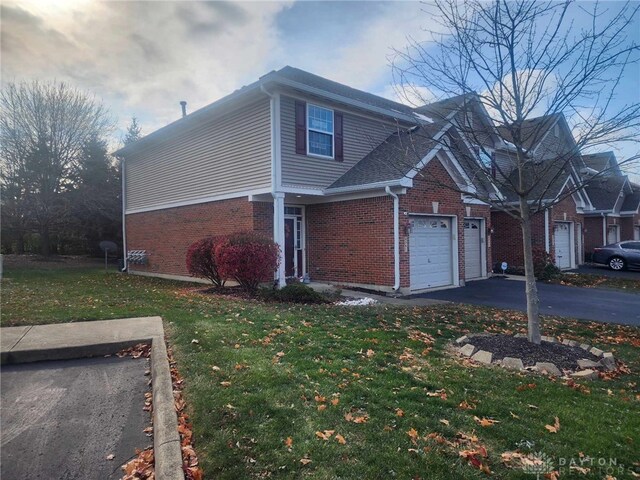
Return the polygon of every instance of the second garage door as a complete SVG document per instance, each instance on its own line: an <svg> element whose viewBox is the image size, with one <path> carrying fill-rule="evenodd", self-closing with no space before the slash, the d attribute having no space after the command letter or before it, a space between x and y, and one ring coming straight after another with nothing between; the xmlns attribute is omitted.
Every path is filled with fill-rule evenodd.
<svg viewBox="0 0 640 480"><path fill-rule="evenodd" d="M411 290L417 290L451 285L453 281L453 275L451 223L450 218L442 217L411 217L410 246L410 274Z"/></svg>
<svg viewBox="0 0 640 480"><path fill-rule="evenodd" d="M470 219L465 219L464 224L465 263L465 279L470 280L480 278L482 277L482 265L481 242L481 224L480 220Z"/></svg>
<svg viewBox="0 0 640 480"><path fill-rule="evenodd" d="M566 222L556 222L554 226L554 234L555 254L556 266L561 269L566 269L571 268L571 239L570 230L571 224Z"/></svg>

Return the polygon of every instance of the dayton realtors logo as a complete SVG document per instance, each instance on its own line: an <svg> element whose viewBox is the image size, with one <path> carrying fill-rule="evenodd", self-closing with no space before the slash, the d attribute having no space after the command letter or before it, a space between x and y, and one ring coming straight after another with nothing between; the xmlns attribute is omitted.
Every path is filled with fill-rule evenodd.
<svg viewBox="0 0 640 480"><path fill-rule="evenodd" d="M543 452L534 452L523 458L523 464L522 468L525 473L529 474L536 475L537 480L540 480L541 476L552 473L554 470L554 463L552 459Z"/></svg>

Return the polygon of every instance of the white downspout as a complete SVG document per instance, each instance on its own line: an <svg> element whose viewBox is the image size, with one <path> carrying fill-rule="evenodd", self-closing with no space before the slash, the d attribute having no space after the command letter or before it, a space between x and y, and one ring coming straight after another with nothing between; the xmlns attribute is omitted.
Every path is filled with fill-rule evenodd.
<svg viewBox="0 0 640 480"><path fill-rule="evenodd" d="M606 217L604 213L601 213L602 221L602 244L603 246L608 244L607 232L607 228Z"/></svg>
<svg viewBox="0 0 640 480"><path fill-rule="evenodd" d="M125 211L126 207L126 182L125 177L126 173L125 164L125 157L121 157L121 174L122 190L121 194L122 200L122 232L123 254L123 267L121 271L123 272L127 271L128 267L127 240L126 242L126 215Z"/></svg>
<svg viewBox="0 0 640 480"><path fill-rule="evenodd" d="M545 231L545 251L550 254L550 234L549 227L550 229L549 210L545 209L544 213Z"/></svg>
<svg viewBox="0 0 640 480"><path fill-rule="evenodd" d="M394 220L394 281L393 292L398 291L400 287L400 259L399 236L399 200L398 195L392 192L389 186L385 186L385 192L394 198L393 212Z"/></svg>

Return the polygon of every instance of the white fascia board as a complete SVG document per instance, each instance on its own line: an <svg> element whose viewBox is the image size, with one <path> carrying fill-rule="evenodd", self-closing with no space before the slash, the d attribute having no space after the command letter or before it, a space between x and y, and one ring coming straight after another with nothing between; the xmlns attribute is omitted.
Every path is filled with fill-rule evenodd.
<svg viewBox="0 0 640 480"><path fill-rule="evenodd" d="M275 83L297 89L301 91L329 99L341 103L353 106L361 109L366 110L390 117L406 121L414 124L417 120L414 116L405 114L400 112L375 106L339 95L330 93L324 90L286 79L275 74L270 80Z"/></svg>
<svg viewBox="0 0 640 480"><path fill-rule="evenodd" d="M462 199L464 204L477 205L489 206L490 204L476 198L469 198L464 196L466 195L462 194L461 193L461 197Z"/></svg>
<svg viewBox="0 0 640 480"><path fill-rule="evenodd" d="M176 202L167 203L144 207L126 210L126 215L180 207L193 205L212 202L236 198L249 197L255 195L271 193L271 188L267 187L265 188L231 193L205 197Z"/></svg>
<svg viewBox="0 0 640 480"><path fill-rule="evenodd" d="M595 215L599 216L602 214L606 214L610 217L613 213L613 209L605 209L603 210L591 210L585 213L586 216L590 216Z"/></svg>
<svg viewBox="0 0 640 480"><path fill-rule="evenodd" d="M405 187L409 188L413 186L413 181L409 178L404 177L399 179L389 181L377 182L367 184L343 187L329 188L323 190L323 195L328 196L337 194L361 191L372 190L381 188L398 186L399 187Z"/></svg>
<svg viewBox="0 0 640 480"><path fill-rule="evenodd" d="M621 211L620 214L622 216L628 216L626 215L632 216L639 213L639 210L634 210L636 211Z"/></svg>

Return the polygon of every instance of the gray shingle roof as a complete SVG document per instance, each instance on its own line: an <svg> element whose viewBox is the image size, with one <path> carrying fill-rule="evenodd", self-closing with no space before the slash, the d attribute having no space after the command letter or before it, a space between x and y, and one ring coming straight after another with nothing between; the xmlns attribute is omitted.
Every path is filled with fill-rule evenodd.
<svg viewBox="0 0 640 480"><path fill-rule="evenodd" d="M637 211L640 207L640 191L635 191L632 193L627 195L625 198L620 211Z"/></svg>
<svg viewBox="0 0 640 480"><path fill-rule="evenodd" d="M521 129L522 143L523 148L529 150L542 140L545 134L556 122L560 118L560 114L554 114L526 120L522 123ZM498 127L499 134L508 142L514 143L514 139L509 129L505 127Z"/></svg>
<svg viewBox="0 0 640 480"><path fill-rule="evenodd" d="M605 171L603 175L623 175L616 160L614 152L608 151L610 152L603 152L599 153L582 155L582 158L586 166L600 172Z"/></svg>
<svg viewBox="0 0 640 480"><path fill-rule="evenodd" d="M588 183L585 189L593 205L596 210L612 210L619 198L620 193L627 179L623 176L603 176L594 179Z"/></svg>
<svg viewBox="0 0 640 480"><path fill-rule="evenodd" d="M433 123L419 127L411 132L404 130L394 133L334 182L329 188L336 188L363 185L400 179L406 176L421 159L437 144L432 138L441 128Z"/></svg>
<svg viewBox="0 0 640 480"><path fill-rule="evenodd" d="M290 66L286 66L281 69L266 75L262 78L272 75L322 90L326 92L341 96L364 103L371 106L388 110L392 112L397 112L406 115L413 115L414 111L411 107L367 92L350 87L340 83L319 76Z"/></svg>
<svg viewBox="0 0 640 480"><path fill-rule="evenodd" d="M524 184L533 187L528 196L529 200L540 201L547 201L555 199L561 192L563 187L568 179L570 174L568 170L561 165L546 162L541 164L530 164L524 170ZM506 198L507 202L515 202L519 199L514 190L505 182L501 190ZM517 186L519 175L517 169L510 174L509 180Z"/></svg>

